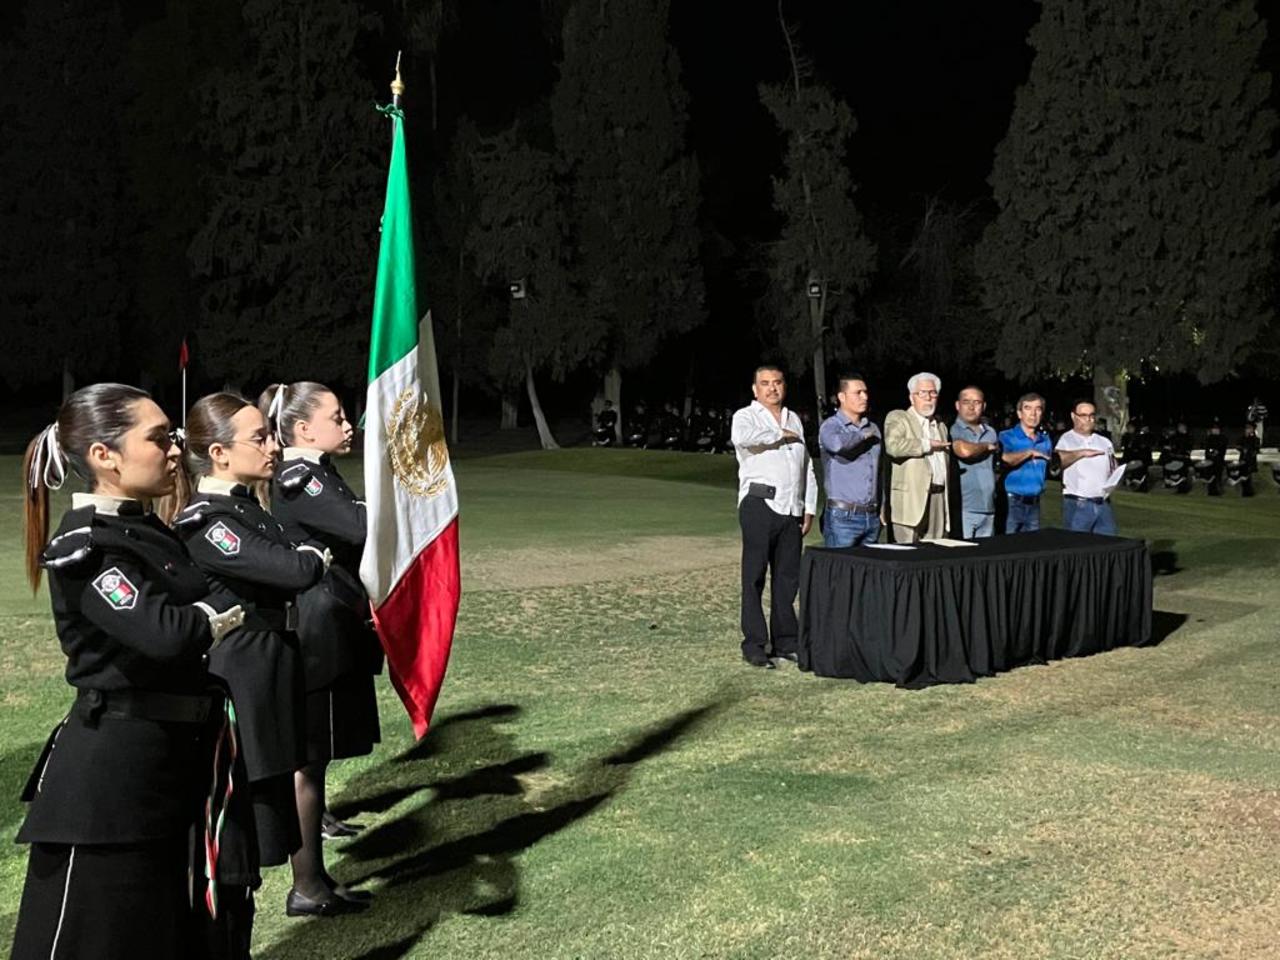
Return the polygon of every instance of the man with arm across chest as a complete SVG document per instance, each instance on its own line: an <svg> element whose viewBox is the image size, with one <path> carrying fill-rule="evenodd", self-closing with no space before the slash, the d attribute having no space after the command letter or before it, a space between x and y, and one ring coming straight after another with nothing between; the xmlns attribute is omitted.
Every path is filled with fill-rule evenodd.
<svg viewBox="0 0 1280 960"><path fill-rule="evenodd" d="M798 589L802 539L810 530L817 500L817 487L812 462L804 443L802 424L797 414L783 406L787 388L782 370L765 364L755 371L752 404L734 412L731 437L739 465L738 513L742 537L742 592L741 605L742 651L744 660L752 666L773 669L772 657L795 661L798 630L794 604ZM771 610L768 628L763 613L762 594L766 573L771 577Z"/></svg>

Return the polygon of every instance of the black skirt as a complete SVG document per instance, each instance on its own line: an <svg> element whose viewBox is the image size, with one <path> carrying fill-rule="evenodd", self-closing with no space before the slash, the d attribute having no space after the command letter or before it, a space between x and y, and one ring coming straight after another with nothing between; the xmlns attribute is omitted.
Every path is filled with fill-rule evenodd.
<svg viewBox="0 0 1280 960"><path fill-rule="evenodd" d="M306 696L308 762L314 763L369 754L380 739L380 728L373 676L362 671L341 675L326 687L308 692Z"/></svg>
<svg viewBox="0 0 1280 960"><path fill-rule="evenodd" d="M44 960L75 957L79 960L135 960L140 957L197 957L202 951L196 918L188 899L188 849L186 835L169 840L115 846L32 843L11 956L14 960Z"/></svg>
<svg viewBox="0 0 1280 960"><path fill-rule="evenodd" d="M301 847L301 835L297 812L293 773L253 782L250 787L260 866L274 866L283 864Z"/></svg>

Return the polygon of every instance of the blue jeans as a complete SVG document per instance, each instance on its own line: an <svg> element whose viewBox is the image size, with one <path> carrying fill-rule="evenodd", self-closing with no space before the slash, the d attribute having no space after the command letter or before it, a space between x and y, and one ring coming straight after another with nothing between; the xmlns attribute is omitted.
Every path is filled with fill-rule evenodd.
<svg viewBox="0 0 1280 960"><path fill-rule="evenodd" d="M1016 495L1010 494L1008 498L1008 512L1006 517L1004 533L1009 534L1021 532L1031 532L1040 530L1040 506L1039 501L1029 502L1019 499Z"/></svg>
<svg viewBox="0 0 1280 960"><path fill-rule="evenodd" d="M828 506L824 512L823 523L824 545L828 547L848 547L877 542L881 526L878 516L874 513L864 513L839 509Z"/></svg>
<svg viewBox="0 0 1280 960"><path fill-rule="evenodd" d="M962 516L962 538L967 539L986 538L994 535L994 515L990 513L978 513L965 510Z"/></svg>
<svg viewBox="0 0 1280 960"><path fill-rule="evenodd" d="M1109 501L1098 504L1088 501L1074 500L1064 496L1063 505L1063 522L1064 528L1071 531L1088 532L1115 536L1117 531L1113 510Z"/></svg>

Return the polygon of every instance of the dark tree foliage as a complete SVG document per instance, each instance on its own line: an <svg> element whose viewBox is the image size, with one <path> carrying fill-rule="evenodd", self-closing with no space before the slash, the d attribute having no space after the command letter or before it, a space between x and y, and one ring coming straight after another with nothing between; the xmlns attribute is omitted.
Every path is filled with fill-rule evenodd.
<svg viewBox="0 0 1280 960"><path fill-rule="evenodd" d="M120 358L131 353L130 344L122 343L120 324L129 304L127 271L121 249L131 223L121 156L119 119L127 87L121 57L125 41L116 6L88 0L56 0L46 4L30 4L18 46L1 51L3 82L0 91L0 257L0 316L8 349L0 352L0 375L12 388L47 380L60 369L77 379L117 375Z"/></svg>
<svg viewBox="0 0 1280 960"><path fill-rule="evenodd" d="M388 134L386 120L373 110L375 89L364 75L356 52L362 37L378 25L354 0L245 0L241 8L249 50L240 65L215 71L201 87L200 143L210 156L211 208L189 251L194 271L206 280L202 292L198 342L207 372L238 382L258 378L313 379L350 385L363 385L380 213L385 183Z"/></svg>
<svg viewBox="0 0 1280 960"><path fill-rule="evenodd" d="M511 300L508 321L496 331L489 352L489 370L494 380L507 387L524 381L545 448L556 445L544 421L534 383L535 373L544 371L559 379L582 364L598 347L602 331L595 325L582 322L566 268L566 222L555 173L555 156L525 141L518 126L478 145L472 157L478 205L466 247L480 277L503 288L510 282L522 282L526 296Z"/></svg>
<svg viewBox="0 0 1280 960"><path fill-rule="evenodd" d="M801 65L793 59L793 77L785 84L760 86L760 97L785 137L784 172L773 180L774 206L782 219L781 233L769 249L769 296L764 305L772 321L779 345L793 373L813 370L817 394L824 395L827 341L841 353L847 333L857 318L856 308L876 269L876 247L866 235L853 198L854 188L847 164L847 144L857 127L850 108L821 84L806 77Z"/></svg>
<svg viewBox="0 0 1280 960"><path fill-rule="evenodd" d="M1148 365L1163 372L1194 371L1204 383L1231 375L1271 318L1270 289L1276 211L1270 199L1277 185L1274 111L1269 107L1270 77L1257 66L1266 31L1250 0L1209 3L1193 0L1046 0L1030 41L1037 52L1028 82L1018 93L1009 132L997 152L991 181L1000 211L976 252L986 304L1002 325L996 362L1011 377L1103 369L1121 378Z"/></svg>
<svg viewBox="0 0 1280 960"><path fill-rule="evenodd" d="M582 302L582 319L600 327L604 334L603 365L617 369L635 369L651 359L663 341L702 322L705 317L703 280L698 255L700 236L697 225L700 198L697 163L685 143L688 99L681 85L679 58L667 39L669 0L578 0L564 12L562 66L550 101L555 143L567 189L574 281Z"/></svg>

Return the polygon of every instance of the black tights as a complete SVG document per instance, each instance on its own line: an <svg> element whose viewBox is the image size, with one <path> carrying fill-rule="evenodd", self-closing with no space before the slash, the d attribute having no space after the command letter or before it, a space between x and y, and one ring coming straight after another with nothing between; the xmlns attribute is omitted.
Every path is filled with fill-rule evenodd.
<svg viewBox="0 0 1280 960"><path fill-rule="evenodd" d="M307 764L294 773L296 799L302 842L300 849L291 857L294 889L304 896L316 900L325 898L332 892L332 882L325 870L322 844L321 823L325 805L325 783L327 760Z"/></svg>

